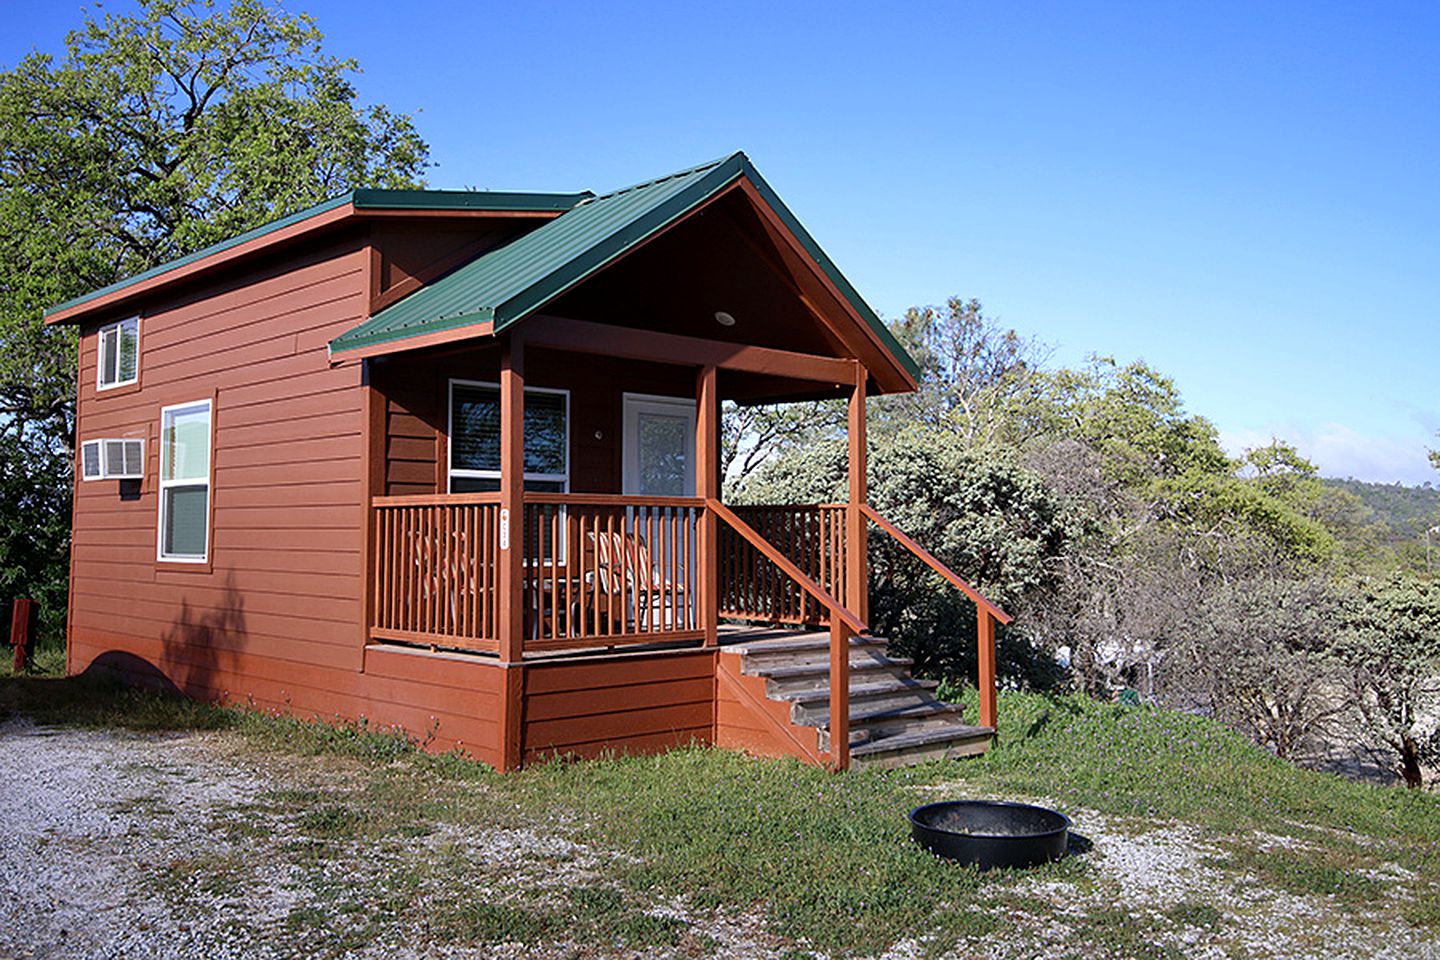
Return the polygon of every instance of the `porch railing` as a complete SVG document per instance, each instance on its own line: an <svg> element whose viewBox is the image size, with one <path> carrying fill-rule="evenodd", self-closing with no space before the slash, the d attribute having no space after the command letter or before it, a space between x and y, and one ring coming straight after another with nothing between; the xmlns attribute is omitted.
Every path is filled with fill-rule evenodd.
<svg viewBox="0 0 1440 960"><path fill-rule="evenodd" d="M725 617L789 624L828 625L829 608L787 574L755 544L728 524L721 526L719 535L720 615ZM847 559L846 504L823 504L819 505L737 505L730 508L735 515L829 595L855 610L856 605L846 596L846 565Z"/></svg>
<svg viewBox="0 0 1440 960"><path fill-rule="evenodd" d="M868 504L861 504L860 509L864 517L873 522L902 546L974 602L977 614L977 646L978 664L977 681L980 725L996 728L997 717L996 626L1010 623L1013 619L971 585Z"/></svg>
<svg viewBox="0 0 1440 960"><path fill-rule="evenodd" d="M777 623L830 625L830 607L783 568L778 553L830 597L836 598L852 611L858 607L846 591L847 535L847 504L736 506L731 509L764 543L741 535L736 527L726 523L720 531L721 616ZM867 503L860 505L861 515L976 603L979 715L980 725L993 728L997 721L995 626L1010 623L1012 618Z"/></svg>
<svg viewBox="0 0 1440 960"><path fill-rule="evenodd" d="M694 498L650 498L623 496L526 493L524 511L525 574L522 589L526 613L525 648L531 650L560 649L701 638L697 604L698 574L697 535L704 502Z"/></svg>
<svg viewBox="0 0 1440 960"><path fill-rule="evenodd" d="M718 500L526 492L520 526L523 651L542 651L703 639L699 536L702 518L709 512L718 520L719 615L739 619L828 625L831 631L832 763L844 768L848 761L848 638L867 629L846 596L847 504L729 508ZM371 637L498 652L501 514L499 493L374 498ZM995 627L1011 618L869 505L860 505L861 514L972 599L978 609L980 724L995 725Z"/></svg>
<svg viewBox="0 0 1440 960"><path fill-rule="evenodd" d="M499 494L467 494L442 496L395 496L374 499L374 578L371 621L372 635L381 638L491 651L496 650L496 600L499 511Z"/></svg>
<svg viewBox="0 0 1440 960"><path fill-rule="evenodd" d="M698 602L698 528L705 502L697 498L666 498L526 492L519 532L522 551L523 650L541 651L701 638ZM498 652L500 521L499 493L382 497L373 501L374 571L371 635L375 638Z"/></svg>

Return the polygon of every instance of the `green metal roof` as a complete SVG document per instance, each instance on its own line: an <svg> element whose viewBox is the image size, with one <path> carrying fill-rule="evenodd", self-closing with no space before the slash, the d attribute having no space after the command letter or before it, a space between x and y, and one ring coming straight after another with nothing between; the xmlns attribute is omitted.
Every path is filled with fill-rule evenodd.
<svg viewBox="0 0 1440 960"><path fill-rule="evenodd" d="M321 214L351 204L357 210L368 209L526 211L565 211L594 195L588 191L573 193L529 193L513 192L358 189L320 203L91 292L48 308L43 312L46 317L142 282Z"/></svg>
<svg viewBox="0 0 1440 960"><path fill-rule="evenodd" d="M332 354L489 321L495 333L524 318L665 227L678 220L741 177L748 179L898 361L914 376L920 375L917 365L740 151L728 157L581 202L563 215L497 249L481 255L389 307L331 341Z"/></svg>

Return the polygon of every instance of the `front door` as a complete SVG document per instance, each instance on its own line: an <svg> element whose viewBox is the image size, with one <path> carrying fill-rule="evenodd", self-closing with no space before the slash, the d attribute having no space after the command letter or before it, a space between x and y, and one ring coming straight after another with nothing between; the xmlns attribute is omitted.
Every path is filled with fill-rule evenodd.
<svg viewBox="0 0 1440 960"><path fill-rule="evenodd" d="M625 393L623 400L623 493L627 495L660 496L694 496L696 491L695 441L696 437L696 406L693 400Z"/></svg>

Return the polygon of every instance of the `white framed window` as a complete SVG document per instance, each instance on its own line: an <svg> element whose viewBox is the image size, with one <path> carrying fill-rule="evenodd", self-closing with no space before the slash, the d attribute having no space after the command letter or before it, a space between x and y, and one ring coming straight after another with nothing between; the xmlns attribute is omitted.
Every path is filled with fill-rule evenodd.
<svg viewBox="0 0 1440 960"><path fill-rule="evenodd" d="M169 561L202 563L207 561L210 519L212 407L210 399L162 408L160 440L160 491L158 559Z"/></svg>
<svg viewBox="0 0 1440 960"><path fill-rule="evenodd" d="M100 328L98 335L98 363L97 386L100 390L135 383L138 379L139 355L139 317L132 317Z"/></svg>
<svg viewBox="0 0 1440 960"><path fill-rule="evenodd" d="M498 384L451 379L448 428L449 446L448 493L497 492L500 487L500 392ZM569 390L527 387L524 392L524 488L536 492L569 492Z"/></svg>

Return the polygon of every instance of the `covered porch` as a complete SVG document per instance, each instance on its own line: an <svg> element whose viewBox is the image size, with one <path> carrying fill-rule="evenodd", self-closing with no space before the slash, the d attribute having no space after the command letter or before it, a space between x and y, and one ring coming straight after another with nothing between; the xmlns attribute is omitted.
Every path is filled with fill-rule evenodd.
<svg viewBox="0 0 1440 960"><path fill-rule="evenodd" d="M644 644L714 643L723 618L775 624L829 626L834 608L865 616L864 428L865 369L857 363L754 348L743 358L705 357L705 342L653 332L629 344L598 324L541 318L495 342L376 362L369 373L378 413L372 453L376 476L369 523L374 545L371 639L410 642L518 658ZM854 423L853 472L861 478L850 503L729 508L721 502L720 401L747 399L756 359L763 363L767 390L781 374L811 394L837 390L833 376L846 373ZM804 575L813 592L787 574L767 549ZM503 584L510 557L518 570ZM695 365L695 354L720 362Z"/></svg>
<svg viewBox="0 0 1440 960"><path fill-rule="evenodd" d="M852 656L868 635L868 542L872 536L892 536L976 602L980 649L981 729L995 726L994 635L1005 615L869 505L865 477L865 405L871 382L862 363L755 348L727 358L728 347L654 332L633 341L585 322L541 318L493 343L437 349L375 362L370 368L372 483L367 519L367 643L471 653L506 669L592 663L626 655L637 672L666 654L692 657L823 630L829 636L825 762L840 768L849 764ZM720 401L747 402L746 388L762 381L769 392L782 377L808 397L841 394L848 399L850 496L842 503L728 505L721 496ZM433 424L433 454L416 455L427 423Z"/></svg>
<svg viewBox="0 0 1440 960"><path fill-rule="evenodd" d="M853 657L884 650L868 636L867 545L872 534L891 536L976 601L980 648L980 729L995 727L994 632L1007 616L868 505L866 481L866 397L915 389L909 358L739 154L727 161L595 199L387 306L332 345L332 361L362 360L366 396L365 643L470 653L506 671L504 768L525 756L526 670L553 671L557 663L632 657L612 678L671 656L715 658L739 626L823 630L828 637L828 705L822 737L800 753L840 769L850 765ZM721 498L721 402L752 404L842 397L848 405L848 497L840 503L731 506ZM775 712L760 689L754 710ZM887 660L883 667L893 675L907 662Z"/></svg>

